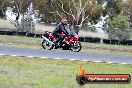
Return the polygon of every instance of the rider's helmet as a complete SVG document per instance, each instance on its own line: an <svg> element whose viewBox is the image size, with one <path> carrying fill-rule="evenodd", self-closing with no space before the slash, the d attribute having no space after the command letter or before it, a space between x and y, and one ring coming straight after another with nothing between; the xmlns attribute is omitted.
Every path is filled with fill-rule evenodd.
<svg viewBox="0 0 132 88"><path fill-rule="evenodd" d="M68 23L68 22L64 17L63 19L62 17L61 22L63 25L67 25Z"/></svg>

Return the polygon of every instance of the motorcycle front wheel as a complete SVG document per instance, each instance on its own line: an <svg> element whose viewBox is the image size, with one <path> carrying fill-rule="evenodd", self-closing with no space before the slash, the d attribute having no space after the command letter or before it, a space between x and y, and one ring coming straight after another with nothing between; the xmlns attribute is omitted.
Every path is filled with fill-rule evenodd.
<svg viewBox="0 0 132 88"><path fill-rule="evenodd" d="M42 45L43 48L49 50L53 49L53 44L52 44L45 40L43 40Z"/></svg>
<svg viewBox="0 0 132 88"><path fill-rule="evenodd" d="M71 51L75 52L79 52L81 50L82 46L80 42L76 43L71 44L71 49L70 47Z"/></svg>

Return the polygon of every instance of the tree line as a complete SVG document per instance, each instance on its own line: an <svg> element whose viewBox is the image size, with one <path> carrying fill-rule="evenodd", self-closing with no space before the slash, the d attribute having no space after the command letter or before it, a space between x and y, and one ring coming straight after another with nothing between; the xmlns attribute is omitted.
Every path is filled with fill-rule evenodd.
<svg viewBox="0 0 132 88"><path fill-rule="evenodd" d="M11 7L12 8L15 15L16 15L16 21L11 21L18 29L19 25L19 23L17 20L18 20L20 15L23 15L27 14L28 9L32 2L33 8L33 12L34 14L37 10L37 17L41 19L40 21L47 23L52 23L59 22L60 19L64 17L67 18L72 28L73 27L75 29L76 33L80 33L79 32L83 26L89 22L92 24L95 24L99 22L101 16L108 16L108 18L106 20L106 24L104 24L104 27L107 27L107 33L109 34L109 38L114 39L118 38L119 39L129 39L131 35L129 30L131 25L132 25L132 0L0 0L0 5L1 9L0 12L0 17L2 18L7 17L5 13L7 9L7 7Z"/></svg>

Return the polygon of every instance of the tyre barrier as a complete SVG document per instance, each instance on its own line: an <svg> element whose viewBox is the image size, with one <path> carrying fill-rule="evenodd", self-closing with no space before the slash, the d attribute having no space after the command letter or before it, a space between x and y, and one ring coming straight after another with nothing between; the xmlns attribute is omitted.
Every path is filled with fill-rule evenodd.
<svg viewBox="0 0 132 88"><path fill-rule="evenodd" d="M26 33L27 38L28 37L41 38L42 38L42 34L29 33Z"/></svg>
<svg viewBox="0 0 132 88"><path fill-rule="evenodd" d="M127 44L128 45L132 45L132 40L126 40Z"/></svg>
<svg viewBox="0 0 132 88"><path fill-rule="evenodd" d="M119 44L122 45L132 45L132 40L123 40L122 42L121 40Z"/></svg>
<svg viewBox="0 0 132 88"><path fill-rule="evenodd" d="M0 35L5 35L6 33L6 31L0 31Z"/></svg>
<svg viewBox="0 0 132 88"><path fill-rule="evenodd" d="M17 32L17 35L22 36L26 36L26 32Z"/></svg>
<svg viewBox="0 0 132 88"><path fill-rule="evenodd" d="M11 35L17 35L17 31L11 31Z"/></svg>
<svg viewBox="0 0 132 88"><path fill-rule="evenodd" d="M116 40L112 39L111 41L110 39L110 44L117 44L118 45L119 44L119 40Z"/></svg>
<svg viewBox="0 0 132 88"><path fill-rule="evenodd" d="M0 29L0 35L16 35L18 33L15 31L1 31Z"/></svg>
<svg viewBox="0 0 132 88"><path fill-rule="evenodd" d="M42 36L42 34L28 33L24 32L10 31L6 31L0 30L0 35L14 35L25 36L30 37L41 38ZM117 44L122 45L132 45L132 40L125 40L121 41L112 39L103 39L103 43L106 44L115 44L119 45ZM79 41L83 42L96 43L101 43L101 38L95 37L79 37Z"/></svg>
<svg viewBox="0 0 132 88"><path fill-rule="evenodd" d="M101 38L95 37L85 37L84 40L84 42L97 43L101 43Z"/></svg>
<svg viewBox="0 0 132 88"><path fill-rule="evenodd" d="M42 34L35 34L35 37L38 38L42 38Z"/></svg>
<svg viewBox="0 0 132 88"><path fill-rule="evenodd" d="M8 35L12 35L12 32L10 31L8 31L4 34Z"/></svg>
<svg viewBox="0 0 132 88"><path fill-rule="evenodd" d="M106 44L111 44L124 45L132 45L132 40L125 40L121 41L112 39L113 40L107 39L103 39L103 43Z"/></svg>
<svg viewBox="0 0 132 88"><path fill-rule="evenodd" d="M109 39L103 39L103 43L106 44L117 44L118 45L119 44L119 40Z"/></svg>
<svg viewBox="0 0 132 88"><path fill-rule="evenodd" d="M93 39L93 43L101 43L101 38L96 37L94 38Z"/></svg>
<svg viewBox="0 0 132 88"><path fill-rule="evenodd" d="M84 42L85 42L85 38L83 37L79 37L79 41Z"/></svg>
<svg viewBox="0 0 132 88"><path fill-rule="evenodd" d="M103 39L103 43L106 44L110 44L111 41L108 39Z"/></svg>
<svg viewBox="0 0 132 88"><path fill-rule="evenodd" d="M35 33L27 33L26 36L29 37L35 37Z"/></svg>
<svg viewBox="0 0 132 88"><path fill-rule="evenodd" d="M42 34L29 33L17 31L6 31L0 30L0 35L16 35L21 36L34 37L41 38L41 36Z"/></svg>
<svg viewBox="0 0 132 88"><path fill-rule="evenodd" d="M93 37L85 37L85 40L83 41L93 43Z"/></svg>
<svg viewBox="0 0 132 88"><path fill-rule="evenodd" d="M122 45L127 45L126 41L122 40L124 41L120 41L119 44Z"/></svg>

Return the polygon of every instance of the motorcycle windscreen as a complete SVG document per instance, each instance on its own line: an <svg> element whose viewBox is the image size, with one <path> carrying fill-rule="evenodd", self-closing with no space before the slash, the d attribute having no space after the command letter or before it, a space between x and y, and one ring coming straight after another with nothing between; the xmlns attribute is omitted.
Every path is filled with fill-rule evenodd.
<svg viewBox="0 0 132 88"><path fill-rule="evenodd" d="M69 26L71 25L65 25L65 28L69 34L77 35L74 29L72 29L74 28Z"/></svg>

